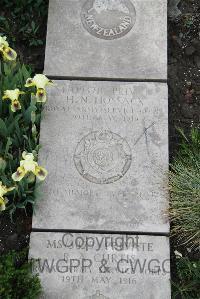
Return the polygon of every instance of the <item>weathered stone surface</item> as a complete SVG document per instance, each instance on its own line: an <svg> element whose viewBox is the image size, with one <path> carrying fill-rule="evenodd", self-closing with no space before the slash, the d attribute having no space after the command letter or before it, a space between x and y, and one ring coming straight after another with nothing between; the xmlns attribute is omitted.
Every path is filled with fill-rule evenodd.
<svg viewBox="0 0 200 299"><path fill-rule="evenodd" d="M149 79L167 79L167 0L58 0L50 0L45 66L45 74L53 76L82 77L94 78Z"/></svg>
<svg viewBox="0 0 200 299"><path fill-rule="evenodd" d="M105 298L110 299L170 299L170 278L169 245L168 238L156 236L136 236L97 234L87 234L35 232L31 234L30 253L30 257L41 260L35 264L35 271L39 273L43 287L44 293L41 298L52 299L101 299Z"/></svg>
<svg viewBox="0 0 200 299"><path fill-rule="evenodd" d="M41 189L43 198L38 201L38 205L33 220L33 227L40 229L66 229L120 231L161 232L165 233L169 231L169 227L167 215L168 201L167 187L168 153L168 116L167 85L163 83L128 83L112 82L56 81L57 86L50 91L49 101L46 106L41 126L41 137L40 164L47 168L49 174Z"/></svg>

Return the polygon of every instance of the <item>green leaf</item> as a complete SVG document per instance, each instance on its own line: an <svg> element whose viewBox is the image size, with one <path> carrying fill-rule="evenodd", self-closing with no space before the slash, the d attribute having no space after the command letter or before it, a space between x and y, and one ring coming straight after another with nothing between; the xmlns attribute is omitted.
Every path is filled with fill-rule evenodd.
<svg viewBox="0 0 200 299"><path fill-rule="evenodd" d="M1 136L6 138L8 135L8 131L5 123L0 117L0 134Z"/></svg>
<svg viewBox="0 0 200 299"><path fill-rule="evenodd" d="M12 141L10 137L8 137L7 140L5 151L5 155L7 155L10 147L12 145Z"/></svg>
<svg viewBox="0 0 200 299"><path fill-rule="evenodd" d="M25 111L24 116L25 121L28 123L28 124L32 122L32 117L33 113L35 113L37 109L38 108L34 105L32 105Z"/></svg>
<svg viewBox="0 0 200 299"><path fill-rule="evenodd" d="M24 64L23 64L21 69L23 74L23 78L24 76L25 81L32 76L31 75L31 74L28 70Z"/></svg>
<svg viewBox="0 0 200 299"><path fill-rule="evenodd" d="M26 206L26 200L25 202L16 204L16 207L19 208L25 208Z"/></svg>

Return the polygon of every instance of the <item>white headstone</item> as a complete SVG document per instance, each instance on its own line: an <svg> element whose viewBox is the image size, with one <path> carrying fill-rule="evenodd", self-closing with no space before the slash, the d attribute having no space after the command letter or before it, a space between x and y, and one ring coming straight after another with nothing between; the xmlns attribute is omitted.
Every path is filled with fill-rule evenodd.
<svg viewBox="0 0 200 299"><path fill-rule="evenodd" d="M41 125L41 133L40 142L42 146L40 153L40 164L48 169L49 175L41 188L42 197L38 202L36 213L33 218L33 228L42 229L76 229L80 230L157 232L168 233L169 227L167 214L168 204L167 182L168 160L168 114L167 85L160 83L128 83L112 82L56 81L57 86L50 90L49 100L46 106Z"/></svg>
<svg viewBox="0 0 200 299"><path fill-rule="evenodd" d="M45 66L45 74L53 76L69 77L94 78L139 79L167 79L167 0L49 0L49 14Z"/></svg>
<svg viewBox="0 0 200 299"><path fill-rule="evenodd" d="M35 262L35 270L40 276L43 287L43 294L40 298L53 299L157 299L170 299L170 276L169 245L168 238L155 236L136 236L97 234L52 233L46 233L36 232L31 234L30 253L30 257L41 260Z"/></svg>

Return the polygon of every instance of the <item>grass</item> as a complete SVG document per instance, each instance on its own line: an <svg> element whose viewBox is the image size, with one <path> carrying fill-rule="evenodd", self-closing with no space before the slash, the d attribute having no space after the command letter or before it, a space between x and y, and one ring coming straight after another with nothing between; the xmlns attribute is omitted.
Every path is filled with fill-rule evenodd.
<svg viewBox="0 0 200 299"><path fill-rule="evenodd" d="M172 235L175 235L179 244L184 245L189 248L197 250L199 248L200 240L200 169L200 132L198 128L191 130L191 135L187 138L182 131L180 131L182 138L179 154L171 166L171 170L169 178L170 180L170 189L171 195L170 208L170 212L172 227Z"/></svg>
<svg viewBox="0 0 200 299"><path fill-rule="evenodd" d="M199 281L200 275L200 261L192 261L187 257L178 257L176 261L177 273L178 278L177 282L173 282L172 285L173 294L172 298L175 299L199 299L200 297L199 289L200 285Z"/></svg>
<svg viewBox="0 0 200 299"><path fill-rule="evenodd" d="M200 130L197 128L193 128L188 137L184 134L183 130L179 130L181 137L180 148L177 156L171 166L171 171L169 177L169 181L171 197L170 202L171 230L172 238L175 248L179 249L175 251L176 257L172 266L172 270L176 270L172 278L172 299L200 299L199 289L200 267L200 262L198 258L200 241L200 158ZM179 251L180 251L184 254L182 255Z"/></svg>

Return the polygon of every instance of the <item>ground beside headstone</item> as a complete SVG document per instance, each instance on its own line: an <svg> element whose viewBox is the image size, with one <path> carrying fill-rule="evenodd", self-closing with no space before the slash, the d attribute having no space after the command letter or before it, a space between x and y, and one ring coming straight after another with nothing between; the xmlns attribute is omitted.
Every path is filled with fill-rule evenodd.
<svg viewBox="0 0 200 299"><path fill-rule="evenodd" d="M31 234L30 253L30 257L40 260L35 263L35 270L39 273L45 293L41 298L56 299L134 299L170 299L170 277L169 254L169 245L168 238L164 237L152 236L94 234L54 233L47 233L35 232Z"/></svg>
<svg viewBox="0 0 200 299"><path fill-rule="evenodd" d="M55 0L49 2L49 8L48 29L45 62L45 73L52 76L90 78L96 78L135 79L167 79L167 0L106 0L102 1L98 0Z"/></svg>
<svg viewBox="0 0 200 299"><path fill-rule="evenodd" d="M56 81L57 87L52 89L45 110L41 126L40 142L42 146L40 153L40 164L47 168L49 175L41 188L42 192L42 197L38 203L33 220L33 228L42 229L66 229L106 231L124 231L157 232L168 233L169 227L167 214L168 204L167 182L168 160L168 114L167 85L160 83L141 83L65 81Z"/></svg>

